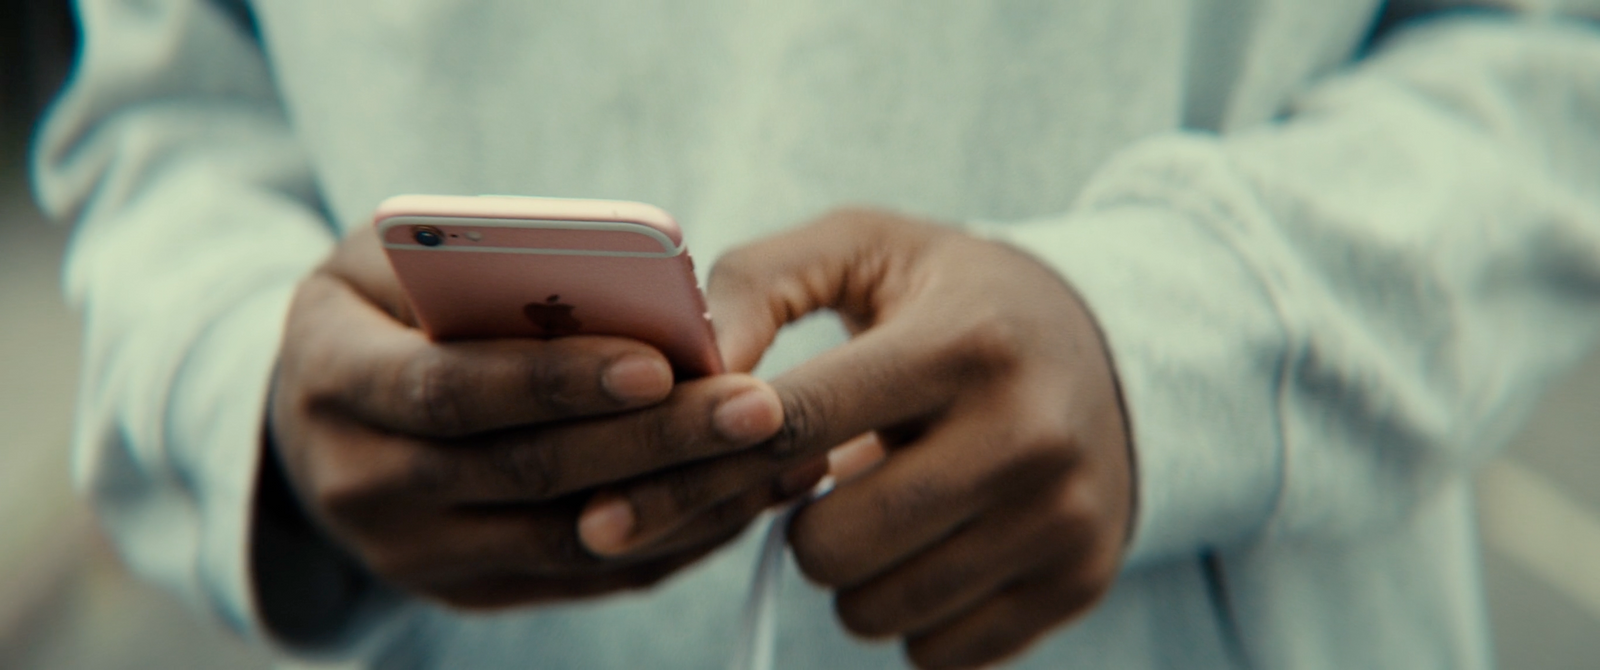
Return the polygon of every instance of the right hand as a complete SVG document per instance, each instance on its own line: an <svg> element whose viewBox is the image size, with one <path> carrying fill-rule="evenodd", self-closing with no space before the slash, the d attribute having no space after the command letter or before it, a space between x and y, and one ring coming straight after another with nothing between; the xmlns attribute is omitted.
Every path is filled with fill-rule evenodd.
<svg viewBox="0 0 1600 670"><path fill-rule="evenodd" d="M768 487L759 487L704 510L675 504L694 499L695 480L671 477L673 467L749 447L774 435L782 424L782 410L774 390L752 376L728 374L675 385L663 355L645 343L619 338L581 336L549 340L496 340L433 343L419 329L374 233L364 228L340 244L329 260L301 285L291 305L272 394L271 437L291 487L316 524L371 572L397 587L461 608L493 608L568 600L651 585L735 536L761 511L811 488L826 471L825 460L802 464ZM641 556L602 558L585 549L577 519L593 488L661 471L684 495L662 496L658 509L636 511L657 518L682 517L671 534ZM584 518L584 524L630 526L634 519Z"/></svg>

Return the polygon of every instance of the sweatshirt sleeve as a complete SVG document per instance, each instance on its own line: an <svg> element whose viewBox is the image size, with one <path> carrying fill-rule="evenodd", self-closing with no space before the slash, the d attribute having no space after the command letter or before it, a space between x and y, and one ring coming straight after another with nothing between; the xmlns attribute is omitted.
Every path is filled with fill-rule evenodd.
<svg viewBox="0 0 1600 670"><path fill-rule="evenodd" d="M1139 480L1139 503L1130 566L1261 540L1348 537L1397 522L1508 440L1549 380L1588 351L1600 322L1600 36L1593 24L1527 17L1432 19L1388 37L1376 53L1300 95L1280 121L1221 135L1181 133L1145 140L1114 157L1090 182L1071 214L1003 227L997 234L1045 259L1075 286L1102 323L1129 409Z"/></svg>
<svg viewBox="0 0 1600 670"><path fill-rule="evenodd" d="M70 81L40 130L32 160L37 198L52 217L76 224L63 275L68 298L84 316L86 343L74 448L74 472L130 568L252 638L264 632L249 554L256 487L263 457L263 414L286 309L295 286L331 248L337 235L322 214L306 157L294 139L242 2L82 0L76 4L83 46ZM309 554L283 550L266 570L286 569ZM354 590L349 580L307 582ZM301 560L329 571L333 563Z"/></svg>

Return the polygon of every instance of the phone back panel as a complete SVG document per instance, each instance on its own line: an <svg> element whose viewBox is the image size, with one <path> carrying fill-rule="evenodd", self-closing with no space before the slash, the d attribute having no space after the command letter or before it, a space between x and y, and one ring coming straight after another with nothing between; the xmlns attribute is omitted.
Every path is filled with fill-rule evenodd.
<svg viewBox="0 0 1600 670"><path fill-rule="evenodd" d="M548 338L578 334L609 335L635 338L658 347L684 377L719 373L722 369L703 297L694 274L692 262L672 220L658 209L636 203L485 197L404 196L409 200L396 207L391 200L379 209L375 224L403 289L411 301L421 328L436 340L514 337ZM438 245L419 244L418 230L437 233ZM623 217L628 208L646 208Z"/></svg>

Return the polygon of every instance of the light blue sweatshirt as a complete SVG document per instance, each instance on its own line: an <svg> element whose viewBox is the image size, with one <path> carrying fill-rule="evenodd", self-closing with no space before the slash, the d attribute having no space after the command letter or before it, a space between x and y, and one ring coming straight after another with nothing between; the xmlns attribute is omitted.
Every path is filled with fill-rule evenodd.
<svg viewBox="0 0 1600 670"><path fill-rule="evenodd" d="M78 226L64 274L88 330L76 447L77 476L134 569L244 633L302 653L357 656L387 667L496 668L721 667L732 652L750 572L755 532L653 591L571 605L466 617L394 593L332 558L325 542L274 507L261 509L261 564L249 562L265 394L292 286L384 197L400 193L509 193L646 200L676 214L703 260L842 203L870 203L951 221L1018 244L1060 271L1084 296L1103 326L1129 403L1139 479L1138 522L1127 566L1107 600L1018 660L1019 667L1192 668L1481 668L1490 664L1468 483L1473 469L1516 428L1549 378L1587 351L1600 324L1600 48L1600 0L1522 2L1524 14L1435 15L1380 30L1378 0L910 0L781 2L766 0L273 0L255 5L194 0L80 0L84 50L68 89L40 131L34 163L38 197L51 214ZM791 577L779 601L778 668L898 667L898 649L851 640L833 618L827 594ZM781 339L774 370L839 341L825 322ZM291 610L272 636L258 610L257 585L281 586ZM1394 2L1394 16L1449 8L1450 2Z"/></svg>

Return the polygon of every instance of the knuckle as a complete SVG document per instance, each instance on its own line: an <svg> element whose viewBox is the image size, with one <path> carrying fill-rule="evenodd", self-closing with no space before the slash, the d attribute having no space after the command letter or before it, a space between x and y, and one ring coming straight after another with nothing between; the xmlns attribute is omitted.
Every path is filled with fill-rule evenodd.
<svg viewBox="0 0 1600 670"><path fill-rule="evenodd" d="M1029 427L1018 435L1024 452L1039 458L1061 461L1060 465L1069 467L1076 464L1079 450L1075 433L1065 420L1057 415L1053 415L1029 423Z"/></svg>
<svg viewBox="0 0 1600 670"><path fill-rule="evenodd" d="M633 424L633 437L638 445L648 445L647 452L655 462L664 464L685 462L695 456L696 430L686 425L691 419L697 423L702 421L697 415L686 412L665 411L655 408L634 412L631 417ZM710 415L709 410L702 414Z"/></svg>
<svg viewBox="0 0 1600 670"><path fill-rule="evenodd" d="M1064 480L1070 482L1078 471L1082 456L1073 433L1065 421L1052 415L1029 417L1001 430L987 447L993 465L986 485L991 489L1018 492L1036 492L1042 487L1054 487Z"/></svg>
<svg viewBox="0 0 1600 670"><path fill-rule="evenodd" d="M448 435L458 435L469 432L460 391L463 387L462 371L456 366L436 347L430 347L422 354L412 359L404 368L399 386L405 405L412 410L429 432Z"/></svg>
<svg viewBox="0 0 1600 670"><path fill-rule="evenodd" d="M1083 456L1072 433L1062 425L1042 425L1019 435L1018 443L1011 453L1011 468L1017 476L1024 472L1034 472L1043 477L1072 480L1078 472L1078 465L1082 464Z"/></svg>
<svg viewBox="0 0 1600 670"><path fill-rule="evenodd" d="M503 476L511 487L519 493L533 499L545 499L557 493L561 479L562 455L565 450L545 442L536 441L531 443L519 443L497 447L493 461L494 470Z"/></svg>
<svg viewBox="0 0 1600 670"><path fill-rule="evenodd" d="M569 417L582 415L596 385L595 380L581 379L570 358L545 353L526 357L521 373L528 382L529 392L553 417Z"/></svg>
<svg viewBox="0 0 1600 670"><path fill-rule="evenodd" d="M461 460L437 444L419 444L404 457L392 454L389 459L394 461L392 479L394 483L389 486L390 490L416 495L427 495L447 491L456 483L464 478L466 468Z"/></svg>
<svg viewBox="0 0 1600 670"><path fill-rule="evenodd" d="M1075 481L1069 481L1056 495L1051 517L1055 537L1063 538L1082 548L1085 555L1095 554L1099 544L1108 541L1107 525L1109 517L1105 509L1106 505L1094 490Z"/></svg>
<svg viewBox="0 0 1600 670"><path fill-rule="evenodd" d="M328 374L328 370L338 369L335 364L336 352L321 350L308 350L304 345L293 353L287 345L280 355L280 361L273 378L274 402L289 405L288 409L304 414L324 413L333 414L349 414L351 398L371 397L377 384L369 377Z"/></svg>
<svg viewBox="0 0 1600 670"><path fill-rule="evenodd" d="M359 468L326 468L319 473L311 488L310 501L329 521L342 528L358 529L376 525L385 506L383 487L374 481L370 473Z"/></svg>
<svg viewBox="0 0 1600 670"><path fill-rule="evenodd" d="M1052 536L1081 549L1085 542L1092 541L1098 530L1098 515L1083 503L1074 499L1075 495L1069 493L1058 496L1050 517L1049 530Z"/></svg>
<svg viewBox="0 0 1600 670"><path fill-rule="evenodd" d="M292 486L313 516L330 524L335 531L359 537L386 531L393 526L395 518L405 512L409 482L407 476L414 454L402 442L330 439L326 434L314 434L301 440L291 453L285 454L284 465Z"/></svg>
<svg viewBox="0 0 1600 670"><path fill-rule="evenodd" d="M990 309L983 309L968 315L963 324L948 331L938 352L956 379L967 380L987 378L1013 370L1021 363L1023 348L1023 336L1017 325L999 313L990 313Z"/></svg>

